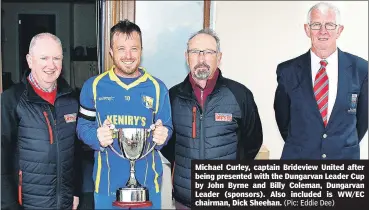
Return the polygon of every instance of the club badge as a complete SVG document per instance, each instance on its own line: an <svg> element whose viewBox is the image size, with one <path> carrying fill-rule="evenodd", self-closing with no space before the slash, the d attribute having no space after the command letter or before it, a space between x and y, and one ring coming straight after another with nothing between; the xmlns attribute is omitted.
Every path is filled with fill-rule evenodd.
<svg viewBox="0 0 369 210"><path fill-rule="evenodd" d="M221 121L228 122L232 121L232 114L230 113L215 113L215 121Z"/></svg>
<svg viewBox="0 0 369 210"><path fill-rule="evenodd" d="M356 114L357 101L358 97L357 99L357 94L352 94L351 97L350 103L350 107L348 111L348 113L352 114Z"/></svg>
<svg viewBox="0 0 369 210"><path fill-rule="evenodd" d="M153 107L153 99L152 97L143 95L142 98L143 105L148 109L152 109Z"/></svg>

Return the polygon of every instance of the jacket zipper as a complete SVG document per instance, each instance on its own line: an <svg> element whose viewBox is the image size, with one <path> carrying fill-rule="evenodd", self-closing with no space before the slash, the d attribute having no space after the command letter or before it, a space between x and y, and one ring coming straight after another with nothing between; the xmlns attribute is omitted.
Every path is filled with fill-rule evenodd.
<svg viewBox="0 0 369 210"><path fill-rule="evenodd" d="M47 112L45 110L43 113L45 117L47 123L49 135L50 144L53 144L53 133L50 121L49 121Z"/></svg>
<svg viewBox="0 0 369 210"><path fill-rule="evenodd" d="M60 142L56 141L57 153L57 209L59 209L61 208L60 199L60 182L61 177L60 166L61 168L60 158L59 143ZM52 120L53 120L54 124L55 132L56 130L56 121L53 116L54 115L51 115ZM51 109L49 106L50 111L51 113Z"/></svg>
<svg viewBox="0 0 369 210"><path fill-rule="evenodd" d="M193 106L192 113L192 138L195 139L196 137L196 113L197 109L196 111L196 106Z"/></svg>
<svg viewBox="0 0 369 210"><path fill-rule="evenodd" d="M205 146L204 148L205 142L204 129L204 125L203 116L205 112L205 105L204 107L201 114L200 115L200 150L199 148L200 153L199 158L200 156L200 160L204 160L205 156L204 154L205 152Z"/></svg>
<svg viewBox="0 0 369 210"><path fill-rule="evenodd" d="M204 123L203 116L205 112L206 102L205 100L203 107L202 105L199 105L198 101L192 98L187 97L180 95L179 96L179 97L184 99L193 101L200 106L202 111L200 114L200 134L199 151L199 157L202 161L205 157L205 138ZM201 96L200 94L201 103L203 100L203 91L201 91ZM207 97L214 94L220 91L214 91Z"/></svg>
<svg viewBox="0 0 369 210"><path fill-rule="evenodd" d="M57 160L57 188L56 193L57 205L57 209L60 209L60 195L59 197L60 191L60 162L59 145L57 140L56 142L55 141L56 145L57 152L56 150ZM47 112L45 111L44 110L44 114L47 120L49 127L49 132L50 130L53 138L52 128L51 130L51 124L47 116L48 116ZM53 116L51 108L48 106L49 109L51 114L51 118L54 123L54 127L56 130L56 121Z"/></svg>
<svg viewBox="0 0 369 210"><path fill-rule="evenodd" d="M204 103L203 100L203 90L201 90L201 93L200 98L201 102L200 103L202 107Z"/></svg>
<svg viewBox="0 0 369 210"><path fill-rule="evenodd" d="M204 129L204 125L203 116L205 112L205 103L203 99L203 90L201 90L200 100L201 100L202 113L200 115L200 155L199 155L201 160L205 159L205 142Z"/></svg>
<svg viewBox="0 0 369 210"><path fill-rule="evenodd" d="M23 171L19 170L19 174L18 187L18 201L21 206L22 204L22 172Z"/></svg>

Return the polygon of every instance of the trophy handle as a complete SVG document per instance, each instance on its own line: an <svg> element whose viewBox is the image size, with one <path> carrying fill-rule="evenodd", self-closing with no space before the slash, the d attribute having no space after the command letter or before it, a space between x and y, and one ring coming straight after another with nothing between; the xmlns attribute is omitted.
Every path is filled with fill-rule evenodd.
<svg viewBox="0 0 369 210"><path fill-rule="evenodd" d="M124 159L129 160L128 158L127 158L123 155L117 152L112 145L109 145L110 148L115 154Z"/></svg>
<svg viewBox="0 0 369 210"><path fill-rule="evenodd" d="M157 143L154 143L152 147L143 155L141 155L141 157L136 160L139 160L143 158L149 154L155 147L156 145L157 147ZM124 159L129 160L128 158L127 158L123 155L117 152L112 145L109 145L110 148L115 154Z"/></svg>
<svg viewBox="0 0 369 210"><path fill-rule="evenodd" d="M137 159L141 159L148 155L155 147L156 145L157 147L157 143L154 142L153 146L143 155L139 158Z"/></svg>

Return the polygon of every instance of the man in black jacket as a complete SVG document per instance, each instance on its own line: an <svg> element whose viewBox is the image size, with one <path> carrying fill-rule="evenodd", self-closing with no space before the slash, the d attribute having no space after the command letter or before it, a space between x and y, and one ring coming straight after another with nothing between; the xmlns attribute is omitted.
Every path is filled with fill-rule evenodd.
<svg viewBox="0 0 369 210"><path fill-rule="evenodd" d="M168 141L168 145L162 149L162 154L172 163L174 196L177 209L185 209L191 207L191 160L196 159L205 160L251 160L255 158L262 144L262 128L257 108L253 98L252 92L243 85L235 81L223 77L218 67L222 56L219 39L211 29L205 29L198 32L190 38L187 44L186 57L190 72L184 81L170 89L170 96L172 108L172 116L175 135Z"/></svg>
<svg viewBox="0 0 369 210"><path fill-rule="evenodd" d="M79 168L75 161L74 155L75 151L75 139L76 115L78 111L78 102L72 95L72 90L65 80L60 76L63 56L60 39L54 35L47 33L41 33L32 38L27 57L27 63L31 71L26 73L22 81L2 93L1 99L1 209L76 209L79 201L78 196L79 186L74 180L79 181L74 168Z"/></svg>

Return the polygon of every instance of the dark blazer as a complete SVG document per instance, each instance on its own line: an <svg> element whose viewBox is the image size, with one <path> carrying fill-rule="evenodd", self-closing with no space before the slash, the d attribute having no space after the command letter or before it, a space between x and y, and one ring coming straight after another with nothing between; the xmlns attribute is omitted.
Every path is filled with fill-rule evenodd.
<svg viewBox="0 0 369 210"><path fill-rule="evenodd" d="M360 151L359 144L368 129L368 61L356 56L342 51L338 48L338 81L336 100L326 128L325 128L313 92L310 51L298 57L279 64L277 68L277 76L278 86L276 90L274 103L275 115L279 130L285 142L282 154L281 159L360 159Z"/></svg>

